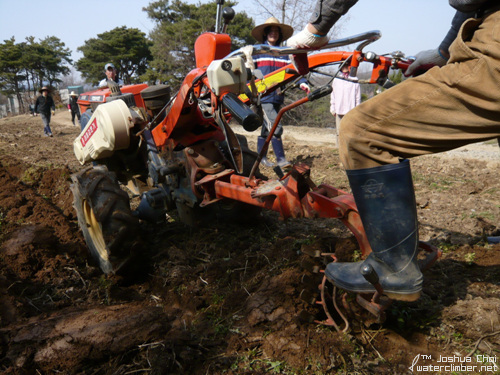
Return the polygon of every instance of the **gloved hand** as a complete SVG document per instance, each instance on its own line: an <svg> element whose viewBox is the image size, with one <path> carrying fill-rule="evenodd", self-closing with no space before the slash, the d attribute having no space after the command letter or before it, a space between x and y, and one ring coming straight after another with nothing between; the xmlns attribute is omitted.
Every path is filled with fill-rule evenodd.
<svg viewBox="0 0 500 375"><path fill-rule="evenodd" d="M71 113L71 109L67 109L69 110L67 111Z"/></svg>
<svg viewBox="0 0 500 375"><path fill-rule="evenodd" d="M53 116L55 115L55 111L53 109L51 112Z"/></svg>
<svg viewBox="0 0 500 375"><path fill-rule="evenodd" d="M440 55L438 49L432 49L430 50L422 51L417 54L415 61L411 64L407 70L404 75L407 77L410 76L416 76L421 74L433 67L436 66L442 67L446 64L447 60Z"/></svg>
<svg viewBox="0 0 500 375"><path fill-rule="evenodd" d="M328 43L328 36L319 36L310 32L306 27L302 31L288 39L287 46L293 47L306 48L318 48ZM300 75L306 75L309 71L309 67L308 63L307 54L297 54L289 56L296 70Z"/></svg>
<svg viewBox="0 0 500 375"><path fill-rule="evenodd" d="M305 83L301 83L299 86L300 89L304 90L308 95L311 91L309 85Z"/></svg>
<svg viewBox="0 0 500 375"><path fill-rule="evenodd" d="M253 71L254 69L255 71L255 65L252 56L253 50L253 46L249 45L242 47L241 50L243 53L245 57L245 66Z"/></svg>
<svg viewBox="0 0 500 375"><path fill-rule="evenodd" d="M326 44L329 40L327 36L319 36L308 31L306 27L302 31L288 39L287 46L293 47L308 48L317 48L321 47Z"/></svg>

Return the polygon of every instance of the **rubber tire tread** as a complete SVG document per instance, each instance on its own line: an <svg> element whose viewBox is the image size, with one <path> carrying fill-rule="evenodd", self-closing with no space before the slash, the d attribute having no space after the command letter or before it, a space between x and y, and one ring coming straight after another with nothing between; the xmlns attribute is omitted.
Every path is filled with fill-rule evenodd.
<svg viewBox="0 0 500 375"><path fill-rule="evenodd" d="M132 215L128 194L120 188L115 174L109 171L103 166L93 168L88 168L72 176L73 183L71 187L74 195L74 205L77 212L79 225L82 231L91 255L96 260L104 274L117 273L132 259L132 250L138 241L139 220ZM101 226L108 259L104 258L99 252L87 227L82 205L84 198L91 207L98 222Z"/></svg>

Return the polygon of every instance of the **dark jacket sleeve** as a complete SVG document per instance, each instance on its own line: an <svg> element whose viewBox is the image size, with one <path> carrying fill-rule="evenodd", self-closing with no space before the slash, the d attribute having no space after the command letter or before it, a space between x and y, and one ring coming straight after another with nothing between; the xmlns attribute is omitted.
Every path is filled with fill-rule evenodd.
<svg viewBox="0 0 500 375"><path fill-rule="evenodd" d="M467 19L474 16L474 13L465 13L457 11L452 20L451 27L443 40L439 46L439 49L447 53L450 45L454 41L458 34L458 32L463 22Z"/></svg>
<svg viewBox="0 0 500 375"><path fill-rule="evenodd" d="M449 0L450 5L459 11L466 13L478 11L480 9L484 6L496 4L498 2L494 0Z"/></svg>
<svg viewBox="0 0 500 375"><path fill-rule="evenodd" d="M317 0L315 7L309 21L320 33L324 35L328 33L329 31L341 16L347 13L347 12L352 6L358 2L358 0Z"/></svg>

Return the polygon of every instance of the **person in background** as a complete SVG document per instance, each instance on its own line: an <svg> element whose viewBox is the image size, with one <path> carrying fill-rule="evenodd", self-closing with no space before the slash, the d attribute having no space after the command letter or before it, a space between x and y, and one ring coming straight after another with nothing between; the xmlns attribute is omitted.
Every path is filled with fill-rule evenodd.
<svg viewBox="0 0 500 375"><path fill-rule="evenodd" d="M280 46L282 42L289 38L293 33L293 28L288 25L280 23L275 17L270 17L262 24L257 26L252 30L251 34L258 42L274 46ZM279 112L283 106L285 95L278 89L268 95L262 97L261 101L264 114L264 120L261 131L261 135L258 138L258 152L260 152ZM254 66L262 72L264 76L273 72L291 63L291 60L286 56L273 56L265 54L261 54L253 56L253 60ZM292 166L286 159L282 141L283 127L281 123L279 123L271 141L278 165L282 168L288 168ZM309 93L310 89L305 79L301 79L299 88ZM275 166L265 155L260 162L265 166L270 167Z"/></svg>
<svg viewBox="0 0 500 375"><path fill-rule="evenodd" d="M359 83L357 77L349 77L349 66L346 64L341 67L341 70L337 76L332 80L332 90L330 104L330 111L336 120L336 140L337 148L339 145L339 140L340 124L342 119L348 112L361 103L361 88Z"/></svg>
<svg viewBox="0 0 500 375"><path fill-rule="evenodd" d="M53 98L49 95L49 91L48 87L44 86L38 91L42 94L37 98L35 105L34 110L35 115L39 113L44 125L44 135L48 137L53 137L53 135L50 126L51 114L54 115L55 113L55 104Z"/></svg>
<svg viewBox="0 0 500 375"><path fill-rule="evenodd" d="M80 112L78 104L77 105L78 95L73 90L70 94L70 97L68 105L68 109L71 114L71 120L74 126L75 124L75 116L77 117L80 122Z"/></svg>
<svg viewBox="0 0 500 375"><path fill-rule="evenodd" d="M107 63L104 68L105 73L107 77L100 81L98 87L107 87L108 85L108 81L112 81L117 83L117 84L121 86L125 83L117 76L117 71L115 67L112 63Z"/></svg>
<svg viewBox="0 0 500 375"><path fill-rule="evenodd" d="M342 121L339 152L372 251L363 262L332 262L326 267L325 276L335 285L347 291L358 293L375 293L375 287L363 275L375 282L376 278L388 297L398 300L413 301L420 297L424 278L417 262L418 240L418 220L409 158L447 151L469 144L500 137L500 124L497 117L500 112L500 3L496 0L449 0L449 4L456 10L450 29L438 47L419 52L404 75L413 77L366 101L349 112ZM328 42L327 34L336 21L355 4L357 0L319 0L309 22L303 30L288 41L290 47L318 48ZM308 71L308 62L304 55L297 55L292 57L296 68L302 75Z"/></svg>

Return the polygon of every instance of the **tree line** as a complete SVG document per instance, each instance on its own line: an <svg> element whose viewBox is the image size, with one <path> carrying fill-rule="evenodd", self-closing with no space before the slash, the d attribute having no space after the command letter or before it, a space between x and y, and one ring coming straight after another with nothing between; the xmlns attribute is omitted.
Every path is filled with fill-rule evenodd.
<svg viewBox="0 0 500 375"><path fill-rule="evenodd" d="M56 83L61 81L60 77L69 74L70 70L69 64L72 64L71 56L71 52L60 39L54 36L50 36L37 42L34 37L28 37L24 42L16 43L14 36L0 44L0 92L5 95L10 96L16 96L23 111L26 110L25 105L26 98L32 93L36 95L37 90L44 85L52 86Z"/></svg>
<svg viewBox="0 0 500 375"><path fill-rule="evenodd" d="M77 49L84 56L75 62L71 60L71 52L57 36L50 36L36 42L35 37L29 37L24 41L19 42L13 37L0 43L0 94L17 97L23 111L27 111L28 98L36 96L38 90L43 86L55 86L61 83L63 77L70 74L72 65L86 81L94 86L104 77L103 66L110 61L118 70L119 77L127 84L142 82L166 82L174 87L179 84L188 72L195 67L194 42L201 33L215 30L216 2L194 5L178 0L160 0L151 2L144 10L155 25L149 37L139 29L122 26L98 35L86 41ZM244 13L239 13L229 26L227 32L232 36L234 49L254 42L249 34L254 26L254 21ZM226 2L226 6L234 6L236 2Z"/></svg>
<svg viewBox="0 0 500 375"><path fill-rule="evenodd" d="M70 58L71 52L57 36L51 36L37 42L33 36L19 43L13 37L0 43L0 93L18 98L22 111L26 112L38 89L43 86L54 86L61 83L63 77L70 74L72 65L87 82L95 87L104 76L103 66L107 63L114 63L120 77L127 85L141 82L156 83L167 83L175 90L189 71L195 67L194 45L197 37L204 32L215 30L216 2L189 4L180 0L157 0L142 9L154 23L154 27L148 36L138 29L122 26L105 32L85 41L77 50L84 56L74 63ZM299 17L308 13L303 10L305 0L255 0L264 14L277 16L283 23L298 24L306 22ZM329 104L328 98L323 98L313 109L305 108L286 119L287 123L315 126L329 126L331 118L327 120ZM254 20L243 12L237 14L228 27L227 32L231 36L233 50L256 42L250 35L255 25ZM303 93L299 90L290 90L287 101L293 100ZM238 3L228 0L224 6L233 6Z"/></svg>

